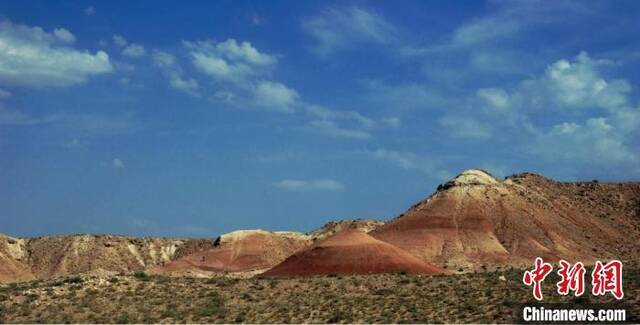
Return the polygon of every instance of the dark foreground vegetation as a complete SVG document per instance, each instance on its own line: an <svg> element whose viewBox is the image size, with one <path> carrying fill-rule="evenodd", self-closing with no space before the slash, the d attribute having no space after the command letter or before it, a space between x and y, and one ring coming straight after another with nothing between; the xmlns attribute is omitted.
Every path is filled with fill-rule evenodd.
<svg viewBox="0 0 640 325"><path fill-rule="evenodd" d="M409 323L471 322L476 323L512 323L518 321L518 313L523 303L533 303L530 292L522 283L522 270L504 270L494 272L439 276L415 276L399 274L364 276L333 276L299 279L243 279L217 278L207 279L158 277L140 273L103 278L89 277L73 277L54 280L36 281L0 286L0 323L213 323L322 323L326 322ZM638 270L624 269L625 304L633 315L640 315L640 274ZM610 296L595 298L586 293L581 297L560 297L555 291L555 273L544 282L545 302L570 302L585 303L614 302Z"/></svg>

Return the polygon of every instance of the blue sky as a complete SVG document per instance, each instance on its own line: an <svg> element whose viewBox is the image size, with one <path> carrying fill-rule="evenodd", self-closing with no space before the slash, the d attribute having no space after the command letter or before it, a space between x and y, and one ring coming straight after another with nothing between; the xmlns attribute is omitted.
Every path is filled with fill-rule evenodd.
<svg viewBox="0 0 640 325"><path fill-rule="evenodd" d="M431 193L438 184L468 168L484 168L501 177L528 170L561 180L638 180L640 176L640 101L637 90L640 79L640 4L636 1L592 1L466 2L420 1L386 2L254 1L148 2L8 1L0 2L0 232L21 236L83 232L177 236L210 236L242 228L309 231L334 218L391 218Z"/></svg>

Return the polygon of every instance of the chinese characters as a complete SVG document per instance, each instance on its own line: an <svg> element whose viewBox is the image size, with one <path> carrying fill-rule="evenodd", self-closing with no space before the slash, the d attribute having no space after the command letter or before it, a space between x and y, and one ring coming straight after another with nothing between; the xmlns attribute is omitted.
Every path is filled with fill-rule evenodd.
<svg viewBox="0 0 640 325"><path fill-rule="evenodd" d="M597 261L591 274L592 293L594 296L603 295L610 293L618 300L624 297L622 282L622 263L616 259L605 264L600 261ZM585 279L586 269L583 263L579 262L572 264L564 260L559 260L560 269L556 272L561 278L556 284L558 294L563 295L568 295L571 291L576 296L581 296L585 291ZM528 286L532 286L532 293L535 299L539 301L543 300L542 289L542 283L545 279L553 270L553 266L549 263L544 262L542 258L538 257L534 263L534 268L525 272L523 278L523 283Z"/></svg>

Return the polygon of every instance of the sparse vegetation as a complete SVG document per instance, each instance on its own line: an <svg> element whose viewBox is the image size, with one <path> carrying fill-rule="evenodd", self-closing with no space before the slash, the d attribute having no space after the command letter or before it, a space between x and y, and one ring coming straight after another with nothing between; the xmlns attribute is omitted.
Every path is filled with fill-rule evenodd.
<svg viewBox="0 0 640 325"><path fill-rule="evenodd" d="M13 323L54 322L59 323L241 323L322 323L327 322L350 323L437 323L442 322L465 323L517 323L520 305L532 301L531 293L521 282L522 270L510 268L505 270L451 275L417 276L399 274L279 279L179 278L143 275L139 273L108 278L84 278L80 281L66 281L54 280L29 282L0 286L0 322ZM625 303L633 314L640 315L640 270L625 268ZM612 297L563 297L554 293L557 276L553 272L544 283L545 302L599 303L613 301ZM498 280L501 275L506 281Z"/></svg>
<svg viewBox="0 0 640 325"><path fill-rule="evenodd" d="M141 281L148 281L150 280L150 276L144 272L142 271L137 271L139 272L135 272L134 275L135 278Z"/></svg>

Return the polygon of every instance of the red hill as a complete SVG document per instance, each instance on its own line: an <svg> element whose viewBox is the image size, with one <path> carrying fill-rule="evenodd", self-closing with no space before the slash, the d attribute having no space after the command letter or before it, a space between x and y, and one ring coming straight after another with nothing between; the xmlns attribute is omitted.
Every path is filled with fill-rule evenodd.
<svg viewBox="0 0 640 325"><path fill-rule="evenodd" d="M514 175L501 182L482 170L467 170L446 184L441 185L433 195L413 207L401 216L374 230L370 234L377 239L390 243L408 251L421 259L444 267L468 270L478 269L483 266L530 264L534 257L539 256L552 260L560 259L581 260L587 263L599 259L620 258L628 262L637 263L639 254L636 243L640 240L639 214L640 210L640 183L605 184L594 182L572 183L561 183L533 174Z"/></svg>
<svg viewBox="0 0 640 325"><path fill-rule="evenodd" d="M282 277L291 276L305 276L335 274L369 274L405 272L415 274L430 274L441 273L442 270L429 264L394 246L376 239L356 229L346 229L317 243L305 250L290 257L283 262L266 272L262 276Z"/></svg>
<svg viewBox="0 0 640 325"><path fill-rule="evenodd" d="M271 232L260 230L241 230L220 236L216 241L214 248L188 255L162 266L155 267L149 270L152 273L157 273L179 275L189 274L202 275L208 275L218 273L241 273L263 271L279 263L292 254L310 244L310 238L302 233L286 232Z"/></svg>

